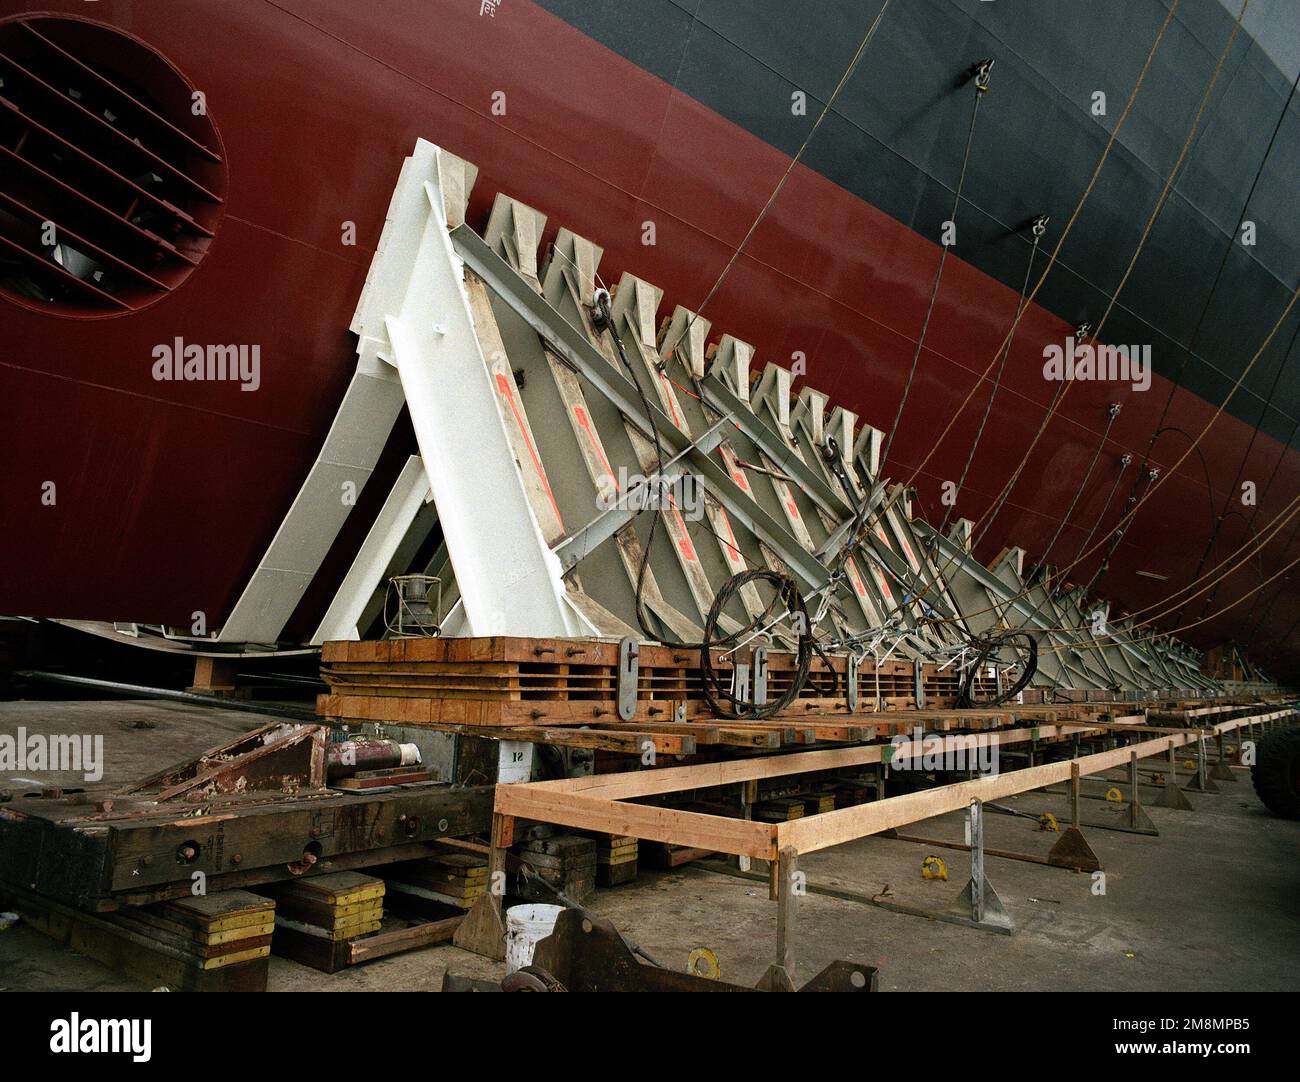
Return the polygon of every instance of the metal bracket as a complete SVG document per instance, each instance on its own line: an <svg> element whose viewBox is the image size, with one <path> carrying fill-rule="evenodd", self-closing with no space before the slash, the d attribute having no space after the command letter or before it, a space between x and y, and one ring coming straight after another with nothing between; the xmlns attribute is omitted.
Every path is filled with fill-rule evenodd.
<svg viewBox="0 0 1300 1082"><path fill-rule="evenodd" d="M768 677L769 673L768 652L767 647L759 646L754 649L752 655L752 672L753 694L752 701L757 705L765 705L768 701Z"/></svg>
<svg viewBox="0 0 1300 1082"><path fill-rule="evenodd" d="M738 700L743 702L749 700L750 694L750 665L743 662L736 662L733 669L732 694Z"/></svg>
<svg viewBox="0 0 1300 1082"><path fill-rule="evenodd" d="M969 841L971 856L971 877L953 907L953 912L968 915L972 925L981 929L1009 934L1013 931L1014 925L1000 898L986 876L984 870L983 826L983 802L977 799L971 801L968 812Z"/></svg>
<svg viewBox="0 0 1300 1082"><path fill-rule="evenodd" d="M639 667L639 641L632 637L624 637L619 644L619 663L617 683L617 705L619 718L624 721L634 720L637 705Z"/></svg>

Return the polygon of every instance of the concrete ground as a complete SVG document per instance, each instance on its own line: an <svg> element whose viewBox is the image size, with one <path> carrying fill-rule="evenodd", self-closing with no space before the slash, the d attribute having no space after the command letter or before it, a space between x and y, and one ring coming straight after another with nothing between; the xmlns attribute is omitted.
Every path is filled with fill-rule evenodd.
<svg viewBox="0 0 1300 1082"><path fill-rule="evenodd" d="M1189 794L1191 813L1148 807L1160 837L1084 828L1104 867L1104 884L1090 876L990 855L985 870L1016 924L1014 935L1001 935L812 893L800 899L795 940L796 983L803 983L836 957L879 967L881 990L1300 991L1300 823L1273 818L1256 800L1246 771L1235 770L1218 794ZM764 885L691 864L669 872L643 871L635 882L597 893L590 905L666 966L683 967L692 948L709 947L719 957L723 979L752 985L766 969L774 944L775 910ZM258 717L175 704L124 702L32 703L0 703L0 731L99 732L105 736L107 783L137 778L260 722ZM952 905L969 875L968 853L884 838L870 838L802 858L810 887L831 886L934 912ZM269 976L272 991L436 990L446 970L470 977L498 977L504 969L449 945L385 959L330 976L273 956ZM134 989L139 986L19 924L0 934L0 990ZM1055 838L1027 819L989 813L986 817L986 847L1044 855ZM931 839L962 840L962 815L953 813L907 828L907 833ZM1003 802L1028 812L1068 814L1064 796L1029 794ZM921 860L932 853L947 862L948 882L920 878ZM20 789L24 780L0 773L0 788ZM1083 801L1085 820L1105 806L1100 801ZM40 783L68 784L73 779L42 773Z"/></svg>

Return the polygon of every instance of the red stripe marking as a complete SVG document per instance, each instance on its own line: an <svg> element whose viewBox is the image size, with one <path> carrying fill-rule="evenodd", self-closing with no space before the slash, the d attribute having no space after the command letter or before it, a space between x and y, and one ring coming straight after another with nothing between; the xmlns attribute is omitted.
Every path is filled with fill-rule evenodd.
<svg viewBox="0 0 1300 1082"><path fill-rule="evenodd" d="M533 444L515 398L511 384L504 374L498 372L495 376L498 389L508 403L527 448L537 474L540 479L560 527L564 528L563 521L540 459Z"/></svg>
<svg viewBox="0 0 1300 1082"><path fill-rule="evenodd" d="M580 427L586 434L604 469L617 491L617 483L611 466L603 451L603 446L596 436L585 409L575 406L573 411Z"/></svg>

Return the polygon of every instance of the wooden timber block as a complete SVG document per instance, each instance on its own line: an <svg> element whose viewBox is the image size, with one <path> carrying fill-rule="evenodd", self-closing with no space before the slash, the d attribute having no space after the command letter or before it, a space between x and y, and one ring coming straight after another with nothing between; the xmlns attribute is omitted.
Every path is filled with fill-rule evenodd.
<svg viewBox="0 0 1300 1082"><path fill-rule="evenodd" d="M671 869L698 860L706 859L715 855L715 851L705 849L654 842L647 842L640 847L640 860L650 867L658 869Z"/></svg>
<svg viewBox="0 0 1300 1082"><path fill-rule="evenodd" d="M351 939L335 939L322 935L316 935L304 930L307 926L290 926L277 923L273 944L274 953L325 973L334 973L350 964L351 952Z"/></svg>
<svg viewBox="0 0 1300 1082"><path fill-rule="evenodd" d="M382 919L383 911L383 899L372 899L353 904L332 907L295 898L286 898L281 900L276 914L277 918L287 919L329 930L345 928Z"/></svg>
<svg viewBox="0 0 1300 1082"><path fill-rule="evenodd" d="M802 818L805 813L805 805L802 800L795 798L781 798L762 802L753 806L753 817L757 820L769 822L779 822Z"/></svg>
<svg viewBox="0 0 1300 1082"><path fill-rule="evenodd" d="M836 782L832 790L837 808L856 806L867 802L874 798L874 794L878 787L878 782L864 779L843 779Z"/></svg>
<svg viewBox="0 0 1300 1082"><path fill-rule="evenodd" d="M201 969L212 969L264 957L269 952L274 924L253 926L230 933L217 934L212 941L196 939L183 931L178 932L164 924L159 924L142 917L137 910L126 910L104 915L107 921L117 927L136 933L160 946L167 946L191 957L195 966Z"/></svg>
<svg viewBox="0 0 1300 1082"><path fill-rule="evenodd" d="M274 902L244 891L233 890L207 896L189 897L166 903L123 909L102 915L107 921L184 952L190 952L203 961L207 969L255 959L260 948L269 947L274 926Z"/></svg>
<svg viewBox="0 0 1300 1082"><path fill-rule="evenodd" d="M532 868L559 871L571 868L591 867L598 861L594 840L583 839L589 843L580 849L575 849L565 853L545 853L521 845L515 850L520 860L526 860Z"/></svg>
<svg viewBox="0 0 1300 1082"><path fill-rule="evenodd" d="M807 794L803 799L805 814L810 816L835 810L837 805L834 793L828 792Z"/></svg>
<svg viewBox="0 0 1300 1082"><path fill-rule="evenodd" d="M488 878L486 858L477 854L463 853L450 853L421 860L397 863L376 870L385 880L389 891L438 902L462 909L469 909L475 901L486 893Z"/></svg>
<svg viewBox="0 0 1300 1082"><path fill-rule="evenodd" d="M635 880L638 868L639 842L635 837L612 835L601 833L590 833L596 844L596 868L595 881L598 886L609 887Z"/></svg>
<svg viewBox="0 0 1300 1082"><path fill-rule="evenodd" d="M555 902L558 891L573 903L582 904L594 893L597 858L597 844L594 838L578 834L557 834L524 841L513 851L521 867L517 882L517 894L526 899L547 902Z"/></svg>
<svg viewBox="0 0 1300 1082"><path fill-rule="evenodd" d="M193 684L186 689L189 693L219 696L234 696L236 691L236 677L237 663L232 659L207 656L196 657Z"/></svg>
<svg viewBox="0 0 1300 1082"><path fill-rule="evenodd" d="M263 922L273 917L275 909L274 901L250 892L241 890L228 890L208 895L187 897L167 902L150 910L208 932L217 932Z"/></svg>
<svg viewBox="0 0 1300 1082"><path fill-rule="evenodd" d="M267 889L277 897L298 897L335 904L347 904L383 895L383 880L350 870L269 885Z"/></svg>
<svg viewBox="0 0 1300 1082"><path fill-rule="evenodd" d="M129 907L103 915L108 922L193 956L199 969L212 969L267 957L274 924L274 903L250 892L235 890L204 896L194 896L144 907Z"/></svg>
<svg viewBox="0 0 1300 1082"><path fill-rule="evenodd" d="M638 872L638 861L633 861L614 864L602 864L597 867L595 880L597 885L603 887L611 887L636 880Z"/></svg>
<svg viewBox="0 0 1300 1082"><path fill-rule="evenodd" d="M332 973L351 966L450 941L465 917L439 902L387 892L384 896L385 907L391 901L398 916L385 912L383 918L326 932L320 928L288 922L276 925L275 952L323 972ZM373 907L370 912L375 915L380 911Z"/></svg>
<svg viewBox="0 0 1300 1082"><path fill-rule="evenodd" d="M276 917L276 934L284 930L290 930L314 937L338 942L351 939L377 931L381 928L383 921L377 910L356 919L352 919L333 927L326 927L302 922L283 917Z"/></svg>
<svg viewBox="0 0 1300 1082"><path fill-rule="evenodd" d="M590 868L580 872L569 872L561 876L545 873L528 877L519 877L516 881L514 893L523 900L556 903L562 894L567 901L580 905L586 902L594 893L596 885L596 868L594 863Z"/></svg>
<svg viewBox="0 0 1300 1082"><path fill-rule="evenodd" d="M635 864L638 858L639 849L638 844L634 843L617 849L598 850L597 859L597 865L617 865L625 863L631 863Z"/></svg>
<svg viewBox="0 0 1300 1082"><path fill-rule="evenodd" d="M379 908L368 909L371 918L355 918L331 930L277 917L274 952L324 973L335 973L350 966L447 941L460 929L463 916L446 916L447 909L435 905L439 912L431 917L424 911L416 919L374 918Z"/></svg>
<svg viewBox="0 0 1300 1082"><path fill-rule="evenodd" d="M26 923L74 950L150 987L165 987L178 991L266 991L270 948L266 922L209 930L198 924L188 924L165 912L170 903L103 914L81 911L10 885L0 885L0 902L22 914ZM266 900L237 890L229 893L246 898L230 906L227 916L238 916L241 903L262 914L274 912L263 908Z"/></svg>
<svg viewBox="0 0 1300 1082"><path fill-rule="evenodd" d="M316 877L269 885L261 889L277 899L276 928L272 945L275 953L328 973L332 973L352 963L351 943L378 931L383 927L384 880L350 870Z"/></svg>

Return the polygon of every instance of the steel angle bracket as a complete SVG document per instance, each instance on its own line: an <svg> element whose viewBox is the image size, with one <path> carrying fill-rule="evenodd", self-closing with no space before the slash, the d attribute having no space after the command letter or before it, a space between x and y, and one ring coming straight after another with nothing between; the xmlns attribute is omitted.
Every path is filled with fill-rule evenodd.
<svg viewBox="0 0 1300 1082"><path fill-rule="evenodd" d="M315 646L334 640L359 640L363 630L361 626L367 608L379 587L386 581L401 550L419 515L432 500L432 493L419 456L410 456L310 642Z"/></svg>
<svg viewBox="0 0 1300 1082"><path fill-rule="evenodd" d="M574 635L595 632L568 602L559 562L552 554L529 502L477 335L464 280L464 267L453 248L441 194L432 182L424 182L427 210L418 246L409 261L407 282L383 319L420 451L441 521L470 634ZM467 448L473 448L472 469L466 463Z"/></svg>
<svg viewBox="0 0 1300 1082"><path fill-rule="evenodd" d="M438 193L441 215L450 226L461 224L478 168L424 140L419 140L404 162L388 208L385 224L349 329L358 334L357 367L317 457L275 535L218 634L218 642L276 643L356 503L341 497L350 490L357 496L369 480L403 404L403 391L392 365L391 345L385 333L384 319L402 290L429 208L424 186L431 184Z"/></svg>
<svg viewBox="0 0 1300 1082"><path fill-rule="evenodd" d="M706 405L720 413L731 411L737 413L737 427L763 454L796 483L809 498L836 521L841 522L851 519L854 509L837 493L761 419L750 403L728 385L717 370L708 372L701 382L702 397Z"/></svg>
<svg viewBox="0 0 1300 1082"><path fill-rule="evenodd" d="M732 695L739 701L746 701L750 699L750 665L745 662L737 661L733 663Z"/></svg>
<svg viewBox="0 0 1300 1082"><path fill-rule="evenodd" d="M1053 645L1061 645L1060 641L1042 619L1039 611L996 575L952 540L940 534L927 524L917 521L914 525L924 540L933 540L941 557L951 561L953 570L966 575L987 592L992 600L1004 607L1007 615L1018 617L1017 628L1046 636Z"/></svg>
<svg viewBox="0 0 1300 1082"><path fill-rule="evenodd" d="M567 573L599 546L620 531L638 515L638 510L630 506L620 506L605 510L595 518L560 541L553 550ZM675 487L689 471L685 462L688 452L693 450L707 454L716 449L726 437L726 429L732 422L730 415L725 415L712 425L684 450L664 464L663 482Z"/></svg>
<svg viewBox="0 0 1300 1082"><path fill-rule="evenodd" d="M623 414L631 424L648 437L657 429L660 441L675 457L683 453L710 493L733 518L778 554L804 589L817 589L829 579L829 569L800 545L787 529L741 490L723 468L689 440L651 400L649 417L643 410L640 396L631 382L612 367L587 339L585 333L572 325L467 226L460 226L450 234L457 255L492 291L546 341L558 355ZM743 410L734 411L731 421L743 428L748 423ZM772 435L759 435L756 428L754 438L776 445ZM809 473L809 483L826 488Z"/></svg>

